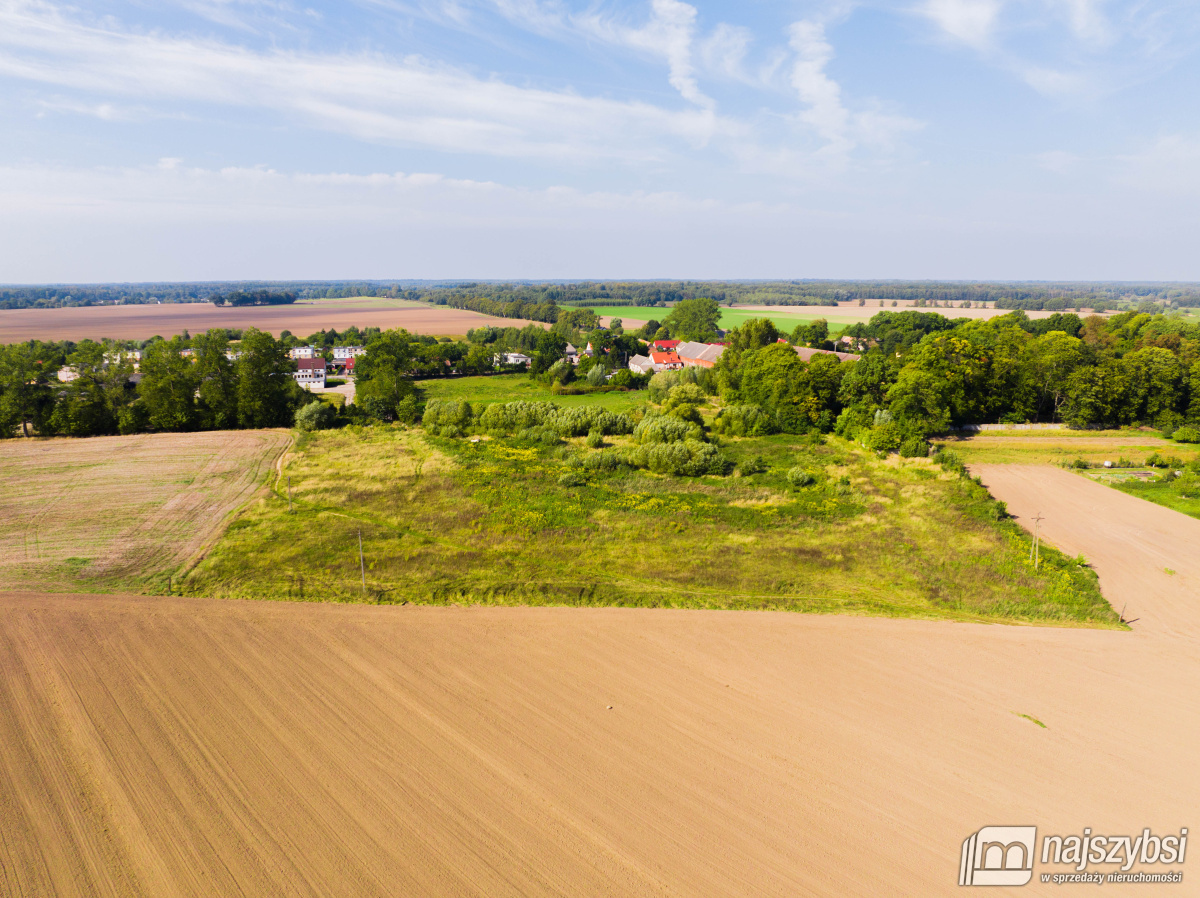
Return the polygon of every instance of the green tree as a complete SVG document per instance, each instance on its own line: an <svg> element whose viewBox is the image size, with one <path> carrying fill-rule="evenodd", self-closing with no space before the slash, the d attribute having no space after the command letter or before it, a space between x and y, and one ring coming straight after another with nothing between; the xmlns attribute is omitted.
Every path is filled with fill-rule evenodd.
<svg viewBox="0 0 1200 898"><path fill-rule="evenodd" d="M1026 345L1022 358L1022 370L1035 395L1035 403L1038 413L1045 413L1052 419L1059 418L1063 404L1066 400L1071 374L1086 362L1086 348L1081 340L1060 331L1052 331L1032 340Z"/></svg>
<svg viewBox="0 0 1200 898"><path fill-rule="evenodd" d="M165 431L182 431L194 428L197 420L195 396L197 389L196 368L191 359L180 355L181 343L177 338L168 343L160 341L150 345L144 352L140 367L142 378L137 388L138 394L144 405L148 424L155 429Z"/></svg>
<svg viewBox="0 0 1200 898"><path fill-rule="evenodd" d="M1183 410L1185 369L1177 357L1167 349L1156 347L1145 347L1129 353L1121 360L1128 382L1126 397L1126 416L1128 420L1156 424L1164 415L1179 415Z"/></svg>
<svg viewBox="0 0 1200 898"><path fill-rule="evenodd" d="M236 362L237 378L237 410L239 427L246 428L285 427L292 425L294 410L300 398L300 390L292 376L294 365L282 345L269 334L251 327L244 332L239 348L240 354Z"/></svg>
<svg viewBox="0 0 1200 898"><path fill-rule="evenodd" d="M57 433L74 436L89 436L116 433L120 427L122 414L137 396L128 388L133 371L133 360L129 353L114 345L85 340L78 344L75 351L67 359L68 366L78 375L62 389L50 420L50 428Z"/></svg>
<svg viewBox="0 0 1200 898"><path fill-rule="evenodd" d="M388 421L396 420L401 403L413 395L415 389L409 373L414 359L414 346L407 330L385 330L366 346L366 354L356 359L356 403L373 416Z"/></svg>
<svg viewBox="0 0 1200 898"><path fill-rule="evenodd" d="M224 330L211 330L193 339L195 362L193 373L199 395L196 409L199 426L206 429L231 429L238 426L238 397L236 369L233 361L228 357L229 341Z"/></svg>
<svg viewBox="0 0 1200 898"><path fill-rule="evenodd" d="M29 436L31 425L37 432L44 432L54 406L54 393L51 384L62 361L62 353L57 348L38 343L23 343L6 346L0 345L0 437L12 436L17 426L21 427L23 435Z"/></svg>
<svg viewBox="0 0 1200 898"><path fill-rule="evenodd" d="M669 330L673 338L685 341L697 341L704 342L716 339L720 317L720 308L716 300L705 298L685 299L677 304L668 315L663 323Z"/></svg>

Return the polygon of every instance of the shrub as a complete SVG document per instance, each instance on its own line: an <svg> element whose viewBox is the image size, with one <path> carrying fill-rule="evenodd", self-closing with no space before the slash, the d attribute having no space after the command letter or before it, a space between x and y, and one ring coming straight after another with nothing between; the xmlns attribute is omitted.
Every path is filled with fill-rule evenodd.
<svg viewBox="0 0 1200 898"><path fill-rule="evenodd" d="M317 401L305 405L298 410L295 415L295 426L300 430L309 432L319 430L327 429L333 426L337 417L337 411L329 404L322 401Z"/></svg>
<svg viewBox="0 0 1200 898"><path fill-rule="evenodd" d="M817 478L814 473L801 467L797 466L789 469L786 476L789 482L794 488L801 488L813 485L817 482Z"/></svg>
<svg viewBox="0 0 1200 898"><path fill-rule="evenodd" d="M714 432L725 435L742 437L747 436L760 436L772 434L777 430L774 419L759 406L747 404L728 406L720 411L714 421L712 428Z"/></svg>
<svg viewBox="0 0 1200 898"><path fill-rule="evenodd" d="M447 424L438 428L437 432L439 436L447 438L457 438L463 436L463 431L457 425Z"/></svg>
<svg viewBox="0 0 1200 898"><path fill-rule="evenodd" d="M560 486L567 487L576 487L584 485L587 481L580 475L572 471L568 471L560 476L557 481Z"/></svg>
<svg viewBox="0 0 1200 898"><path fill-rule="evenodd" d="M592 386L603 386L606 382L606 369L602 363L596 363L588 372L586 376L586 382Z"/></svg>
<svg viewBox="0 0 1200 898"><path fill-rule="evenodd" d="M397 405L396 414L396 420L403 423L409 424L413 424L422 416L423 412L420 402L415 395L410 395L403 400Z"/></svg>
<svg viewBox="0 0 1200 898"><path fill-rule="evenodd" d="M1196 443L1200 442L1200 426L1192 425L1186 425L1176 429L1172 435L1172 439L1178 442L1185 443Z"/></svg>
<svg viewBox="0 0 1200 898"><path fill-rule="evenodd" d="M599 429L592 429L586 438L586 444L589 448L598 449L603 445L603 435Z"/></svg>
<svg viewBox="0 0 1200 898"><path fill-rule="evenodd" d="M1071 463L1070 467L1074 469L1086 469L1090 468L1090 463L1082 458L1077 458Z"/></svg>
<svg viewBox="0 0 1200 898"><path fill-rule="evenodd" d="M901 457L908 458L928 457L930 445L926 440L918 438L910 438L903 441L899 447L899 454Z"/></svg>
<svg viewBox="0 0 1200 898"><path fill-rule="evenodd" d="M538 426L523 429L517 433L516 437L518 440L550 446L554 446L561 443L558 433L550 428Z"/></svg>
<svg viewBox="0 0 1200 898"><path fill-rule="evenodd" d="M700 441L703 431L698 425L672 417L656 414L645 417L633 430L634 441L640 445L677 442L688 440Z"/></svg>
<svg viewBox="0 0 1200 898"><path fill-rule="evenodd" d="M637 447L628 454L633 466L647 468L653 472L679 476L726 475L732 470L733 463L711 444L692 439L686 439L681 441L654 443Z"/></svg>
<svg viewBox="0 0 1200 898"><path fill-rule="evenodd" d="M742 475L748 476L759 473L763 473L768 470L768 466L762 455L757 455L752 458L742 460L738 465L738 469Z"/></svg>
<svg viewBox="0 0 1200 898"><path fill-rule="evenodd" d="M422 419L423 425L428 428L442 428L451 427L461 430L471 425L474 419L474 412L469 402L454 400L432 400L427 404Z"/></svg>

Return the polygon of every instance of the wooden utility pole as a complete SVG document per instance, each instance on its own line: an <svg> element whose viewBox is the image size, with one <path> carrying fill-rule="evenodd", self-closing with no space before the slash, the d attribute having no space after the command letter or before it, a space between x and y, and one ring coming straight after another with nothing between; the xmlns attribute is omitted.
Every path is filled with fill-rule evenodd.
<svg viewBox="0 0 1200 898"><path fill-rule="evenodd" d="M365 576L365 564L363 555L361 529L358 532L358 536L360 560L360 569L362 577L362 591L364 595L366 591Z"/></svg>
<svg viewBox="0 0 1200 898"><path fill-rule="evenodd" d="M1040 564L1040 522L1044 519L1040 513L1034 518L1035 524L1035 531L1033 545L1031 549L1031 553L1035 566L1035 573L1038 569Z"/></svg>

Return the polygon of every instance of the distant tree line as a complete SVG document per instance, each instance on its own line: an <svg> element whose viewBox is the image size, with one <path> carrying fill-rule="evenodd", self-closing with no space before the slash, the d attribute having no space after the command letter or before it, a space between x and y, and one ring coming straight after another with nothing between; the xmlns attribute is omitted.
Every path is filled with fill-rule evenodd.
<svg viewBox="0 0 1200 898"><path fill-rule="evenodd" d="M491 315L554 323L557 306L588 306L666 307L689 299L708 298L724 303L806 306L831 305L841 301L887 300L960 305L965 303L994 305L999 308L1064 310L1071 309L1125 309L1146 302L1179 307L1200 306L1200 284L1055 282L1051 283L860 281L639 281L525 282L422 282L396 280L382 281L192 283L14 286L0 288L0 309L35 308L119 303L202 302L221 298L234 305L230 297L295 294L297 299L335 298L365 296L401 298L484 312Z"/></svg>
<svg viewBox="0 0 1200 898"><path fill-rule="evenodd" d="M299 295L294 291L274 291L262 289L253 291L234 291L225 294L217 293L211 295L209 299L215 305L222 306L227 304L233 306L277 305L293 304L297 299Z"/></svg>

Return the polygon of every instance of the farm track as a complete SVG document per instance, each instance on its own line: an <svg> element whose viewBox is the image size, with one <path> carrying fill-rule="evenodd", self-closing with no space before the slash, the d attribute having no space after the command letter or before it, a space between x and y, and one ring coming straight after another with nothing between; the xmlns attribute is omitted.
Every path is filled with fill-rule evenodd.
<svg viewBox="0 0 1200 898"><path fill-rule="evenodd" d="M977 472L1023 521L1042 511L1044 538L1093 559L1110 600L1142 616L1130 632L767 613L604 609L372 607L145 597L0 595L0 893L7 895L721 895L954 896L962 839L985 824L1037 824L1041 833L1176 831L1193 819L1200 782L1192 757L1200 738L1200 560L1192 550L1200 523L1053 468L983 468ZM1105 894L1158 894L1150 887L1105 886ZM1059 894L1035 879L1022 894Z"/></svg>

